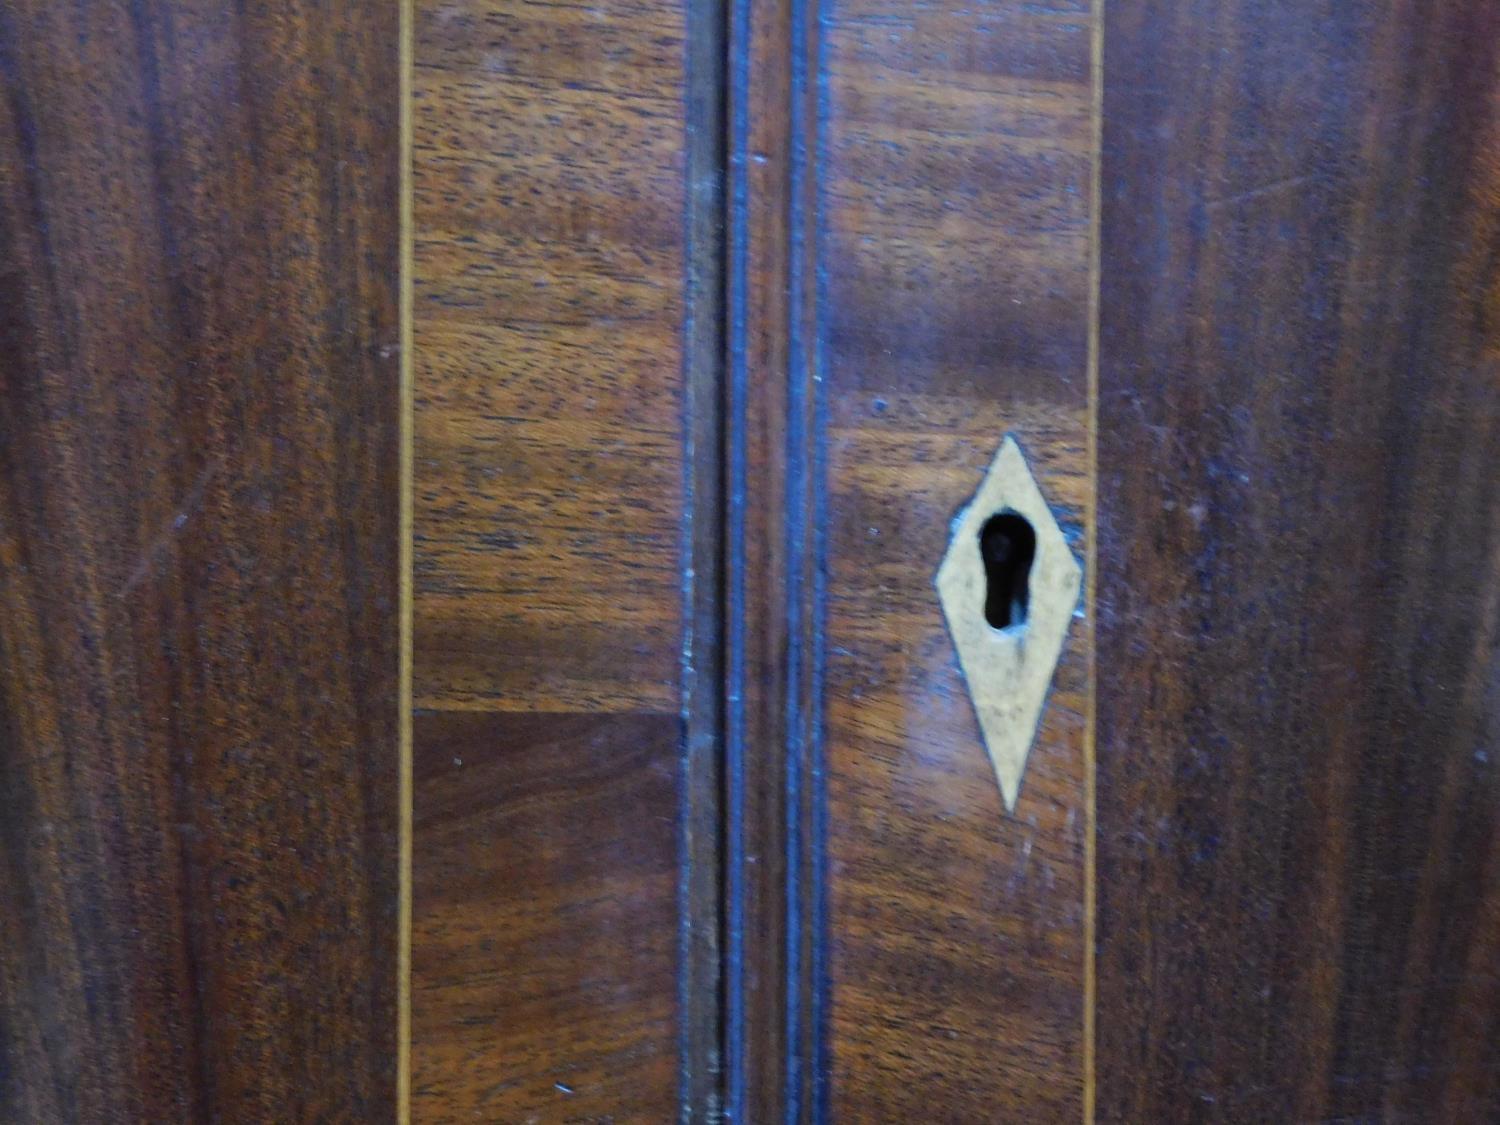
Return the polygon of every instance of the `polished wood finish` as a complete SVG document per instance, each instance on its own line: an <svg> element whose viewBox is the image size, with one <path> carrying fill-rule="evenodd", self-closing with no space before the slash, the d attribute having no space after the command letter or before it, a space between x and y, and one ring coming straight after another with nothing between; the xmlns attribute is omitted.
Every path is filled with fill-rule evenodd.
<svg viewBox="0 0 1500 1125"><path fill-rule="evenodd" d="M0 1117L12 1122L389 1121L396 1115L398 282L397 10L393 4L141 0L136 3L10 3L0 10L0 674Z"/></svg>
<svg viewBox="0 0 1500 1125"><path fill-rule="evenodd" d="M435 0L417 6L414 118L416 402L415 705L444 710L678 711L682 486L681 348L683 221L682 13L675 6L619 0L616 7L479 0Z"/></svg>
<svg viewBox="0 0 1500 1125"><path fill-rule="evenodd" d="M421 712L415 720L419 894L417 1023L414 1116L417 1121L673 1120L675 1095L676 942L671 916L681 727L677 716L609 713L572 715L481 712Z"/></svg>
<svg viewBox="0 0 1500 1125"><path fill-rule="evenodd" d="M1083 737L1088 665L1086 629L1072 636L1016 819L1007 816L947 636L933 583L955 511L969 499L1006 432L1024 441L1078 555L1086 554L1088 207L1092 147L1088 17L1008 5L982 16L956 5L921 10L758 0L731 7L726 500L728 1107L739 1120L883 1120L938 1111L964 1121L1024 1114L1073 1119L1083 1108Z"/></svg>
<svg viewBox="0 0 1500 1125"><path fill-rule="evenodd" d="M816 266L817 6L791 0L743 0L728 6L726 247L724 297L726 360L723 376L724 548L723 585L724 715L725 1111L739 1122L816 1120L826 1102L820 812L822 618Z"/></svg>
<svg viewBox="0 0 1500 1125"><path fill-rule="evenodd" d="M1500 364L1500 5L1489 1L1385 4L1134 0L1106 5L1099 460L1099 1120L1110 1121L1491 1121L1500 1119L1500 680Z"/></svg>
<svg viewBox="0 0 1500 1125"><path fill-rule="evenodd" d="M686 309L685 10L656 0L534 4L511 0L424 0L416 6L414 114L416 414L414 662L416 759L413 972L413 1117L420 1122L546 1119L670 1120L679 1087L679 831L684 809L684 563L687 558L684 335Z"/></svg>
<svg viewBox="0 0 1500 1125"><path fill-rule="evenodd" d="M1072 3L988 5L849 0L826 8L821 79L827 89L818 168L823 299L820 312L826 401L828 956L831 975L829 1108L833 1120L1074 1121L1083 1114L1085 729L1089 662L1087 620L1074 621L1012 815L1006 813L933 587L956 511L971 498L1006 433L1016 436L1077 557L1086 562L1089 506L1087 365L1089 205L1093 148L1088 7Z"/></svg>
<svg viewBox="0 0 1500 1125"><path fill-rule="evenodd" d="M443 1121L1483 1121L1500 1119L1500 488L1500 1L1109 0L1032 2L420 0L413 6L414 696L399 698L398 6L169 0L19 3L0 8L0 1119L22 1122L398 1120L398 707L414 703L412 1118ZM1012 811L1001 799L933 584L954 524L1006 434L1015 437L1089 580Z"/></svg>

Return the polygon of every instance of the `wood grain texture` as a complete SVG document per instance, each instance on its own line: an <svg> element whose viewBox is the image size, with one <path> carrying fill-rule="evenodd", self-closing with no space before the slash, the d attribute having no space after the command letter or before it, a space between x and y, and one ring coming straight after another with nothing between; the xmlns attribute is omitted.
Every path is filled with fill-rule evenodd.
<svg viewBox="0 0 1500 1125"><path fill-rule="evenodd" d="M726 296L727 360L723 382L725 564L721 613L725 622L725 1115L739 1121L806 1121L820 1118L825 1082L821 1009L824 997L817 814L820 717L818 555L816 284L817 5L790 0L743 0L725 8L729 24Z"/></svg>
<svg viewBox="0 0 1500 1125"><path fill-rule="evenodd" d="M414 107L416 410L415 696L418 707L483 710L678 710L681 614L683 165L682 11L658 0L614 0L605 6L492 0L424 0L417 10Z"/></svg>
<svg viewBox="0 0 1500 1125"><path fill-rule="evenodd" d="M12 3L0 10L0 680L0 1118L17 1122L392 1120L395 1114L397 821L397 9L390 5L141 0L84 4Z"/></svg>
<svg viewBox="0 0 1500 1125"><path fill-rule="evenodd" d="M413 952L413 1119L423 1122L486 1120L669 1120L678 1091L678 871L684 594L685 16L681 6L650 0L536 4L522 0L421 0L416 9L414 130L416 367L414 681L417 702Z"/></svg>
<svg viewBox="0 0 1500 1125"><path fill-rule="evenodd" d="M671 911L674 884L680 719L661 715L420 712L416 717L418 939L414 946L417 1003L414 1118L419 1121L667 1121L675 1119L675 935Z"/></svg>
<svg viewBox="0 0 1500 1125"><path fill-rule="evenodd" d="M826 8L821 183L824 354L828 401L827 770L833 1120L1075 1121L1082 1113L1084 730L1088 661L1084 621L1070 632L1013 815L1006 813L942 617L933 579L950 540L950 521L973 494L1005 434L1015 435L1076 556L1083 560L1088 506L1086 341L1091 133L1089 9L1081 3L893 4L883 0L843 0Z"/></svg>
<svg viewBox="0 0 1500 1125"><path fill-rule="evenodd" d="M1500 496L1500 5L1490 2L1325 3L1127 0L1107 5L1104 104L1099 553L1099 1119L1109 1121L1489 1121L1500 1119Z"/></svg>

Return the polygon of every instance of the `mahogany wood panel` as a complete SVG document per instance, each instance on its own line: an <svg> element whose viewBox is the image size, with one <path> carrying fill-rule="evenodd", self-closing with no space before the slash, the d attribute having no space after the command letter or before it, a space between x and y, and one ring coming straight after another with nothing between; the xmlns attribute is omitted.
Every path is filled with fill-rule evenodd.
<svg viewBox="0 0 1500 1125"><path fill-rule="evenodd" d="M607 713L578 715L427 711L416 716L417 864L420 875L419 980L414 1113L416 1121L518 1121L673 1120L676 1054L671 1048L676 1000L674 924L671 913L680 722L677 716Z"/></svg>
<svg viewBox="0 0 1500 1125"><path fill-rule="evenodd" d="M392 1121L396 1113L398 286L397 8L395 4L104 0L85 4L15 2L0 8L0 699L0 1117L15 1122Z"/></svg>
<svg viewBox="0 0 1500 1125"><path fill-rule="evenodd" d="M1076 555L1085 557L1089 508L1087 350L1092 120L1089 6L1067 0L1037 4L828 0L824 12L819 182L827 477L827 779L831 1085L833 1120L1075 1121L1083 1114L1085 726L1089 662L1087 620L1074 621L1013 814L1006 814L933 588L955 514L974 492L1006 433L1016 436Z"/></svg>
<svg viewBox="0 0 1500 1125"><path fill-rule="evenodd" d="M1109 1121L1491 1121L1500 1119L1500 404L1500 8L1493 0L1382 4L1275 0L1110 0L1105 37L1099 485L1099 1119Z"/></svg>
<svg viewBox="0 0 1500 1125"><path fill-rule="evenodd" d="M424 0L417 10L415 100L416 498L415 696L418 707L479 710L676 711L679 705L683 224L682 11L659 0L614 0L607 5L486 0Z"/></svg>
<svg viewBox="0 0 1500 1125"><path fill-rule="evenodd" d="M415 782L413 993L414 1120L671 1120L679 1080L678 835L682 806L685 510L685 10L663 0L539 3L522 0L421 0L416 7L414 104L415 368Z"/></svg>

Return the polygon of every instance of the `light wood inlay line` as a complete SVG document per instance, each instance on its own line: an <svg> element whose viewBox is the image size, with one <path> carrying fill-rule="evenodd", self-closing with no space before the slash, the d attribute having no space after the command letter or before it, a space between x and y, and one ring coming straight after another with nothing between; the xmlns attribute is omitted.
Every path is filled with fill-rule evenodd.
<svg viewBox="0 0 1500 1125"><path fill-rule="evenodd" d="M413 144L412 95L414 0L397 0L400 9L399 60L400 83L399 264L400 423L399 442L399 704L398 734L399 772L399 833L397 1005L398 1009L397 1109L398 1125L408 1125L411 1114L411 960L413 825L412 705L413 637L413 440L414 420L413 235Z"/></svg>
<svg viewBox="0 0 1500 1125"><path fill-rule="evenodd" d="M1084 903L1083 1120L1091 1124L1095 1117L1097 860L1096 855L1096 703L1097 669L1096 638L1098 451L1100 240L1102 141L1103 124L1104 0L1091 0L1091 84L1092 164L1090 176L1086 379L1087 391L1087 451L1086 552L1084 580L1086 679L1083 741L1085 826L1084 839Z"/></svg>

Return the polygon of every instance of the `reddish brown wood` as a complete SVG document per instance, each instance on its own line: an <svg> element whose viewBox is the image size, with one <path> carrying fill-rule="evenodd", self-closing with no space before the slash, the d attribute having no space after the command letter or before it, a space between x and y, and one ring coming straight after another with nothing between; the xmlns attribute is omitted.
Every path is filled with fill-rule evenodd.
<svg viewBox="0 0 1500 1125"><path fill-rule="evenodd" d="M1500 632L1500 365L1500 162L1500 4L1459 2L1370 4L1165 0L1111 1L1106 7L1099 575L1099 1116L1103 1121L1488 1121L1500 1118Z"/></svg>
<svg viewBox="0 0 1500 1125"><path fill-rule="evenodd" d="M1089 11L1077 4L895 4L880 0L852 0L829 7L825 32L827 104L819 166L827 397L827 735L833 1120L1075 1121L1082 1114L1084 959L1084 725L1088 661L1086 622L1074 624L1013 813L1006 814L932 586L955 513L972 495L1005 434L1014 433L1080 558L1091 491L1087 460L1086 340L1091 136Z"/></svg>
<svg viewBox="0 0 1500 1125"><path fill-rule="evenodd" d="M420 1015L414 1108L419 1121L636 1119L666 1121L675 1118L676 1054L668 1048L676 1033L676 941L670 920L676 879L676 816L681 725L677 716L616 714L583 715L423 712L416 716L418 819L417 897L421 921L414 953Z"/></svg>
<svg viewBox="0 0 1500 1125"><path fill-rule="evenodd" d="M13 1122L390 1121L396 1114L397 552L397 8L392 4L143 0L135 3L12 3L0 10L0 730L0 1118Z"/></svg>
<svg viewBox="0 0 1500 1125"><path fill-rule="evenodd" d="M701 1008L715 997L710 973L679 1007L679 826L684 842L711 862L716 841L703 831L703 776L684 768L684 643L684 568L693 540L684 520L687 427L683 357L686 310L685 11L653 0L536 4L499 0L425 0L417 6L415 101L415 691L417 704L413 956L413 1114L418 1121L568 1119L671 1120L681 1080L691 1099L707 1102L714 1076L680 1072L681 1018L717 1043ZM691 965L701 968L716 946L695 937ZM693 745L694 762L714 754L713 732ZM690 899L702 911L701 878Z"/></svg>
<svg viewBox="0 0 1500 1125"><path fill-rule="evenodd" d="M810 667L818 659L820 612L816 603L815 398L815 204L816 86L807 80L815 57L815 8L787 0L752 0L729 6L727 247L725 288L726 358L723 383L725 568L722 599L725 657L725 1092L727 1113L736 1120L810 1120L821 1080L819 1009L821 938L816 881L821 859L813 832L815 738L822 706Z"/></svg>

